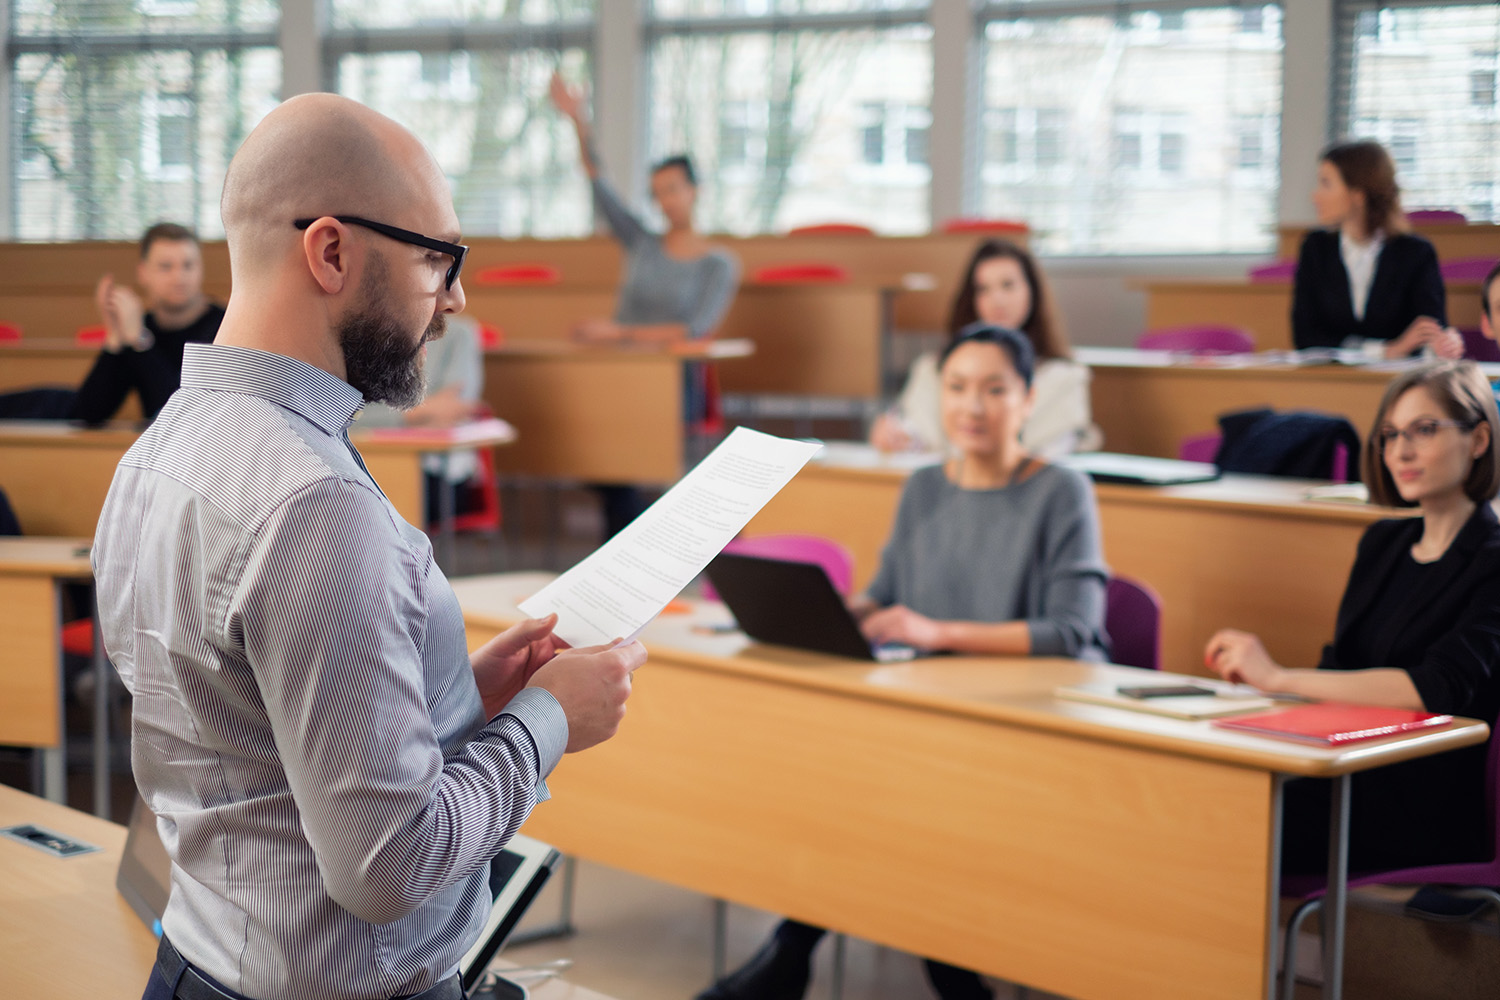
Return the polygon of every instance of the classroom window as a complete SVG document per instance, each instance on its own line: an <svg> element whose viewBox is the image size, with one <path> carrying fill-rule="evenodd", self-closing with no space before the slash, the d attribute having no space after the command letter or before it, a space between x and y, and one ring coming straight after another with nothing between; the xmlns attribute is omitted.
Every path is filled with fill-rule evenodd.
<svg viewBox="0 0 1500 1000"><path fill-rule="evenodd" d="M568 0L519 0L501 5L473 0L425 0L421 5L333 0L333 29L327 37L337 91L372 107L412 129L434 155L450 182L461 227L467 235L558 237L586 235L592 228L592 201L571 124L553 110L547 95L550 76L556 68L572 81L588 81L594 4ZM397 34L372 36L362 31L371 27L403 29Z"/></svg>
<svg viewBox="0 0 1500 1000"><path fill-rule="evenodd" d="M845 0L767 0L733 5L722 0L656 0L647 15L649 158L687 150L700 164L705 181L699 196L699 222L706 230L748 235L831 221L859 223L889 234L926 232L930 224L927 131L930 126L931 32L922 3ZM716 125L740 104L768 108L762 140L744 150ZM776 30L767 30L754 15L776 14Z"/></svg>
<svg viewBox="0 0 1500 1000"><path fill-rule="evenodd" d="M1340 137L1370 137L1387 144L1397 165L1403 203L1408 208L1462 209L1476 221L1500 221L1490 200L1475 196L1494 180L1500 160L1500 115L1497 111L1496 52L1500 50L1500 6L1492 3L1394 4L1340 0L1336 3L1335 130Z"/></svg>
<svg viewBox="0 0 1500 1000"><path fill-rule="evenodd" d="M980 213L1027 220L1039 248L1051 254L1105 254L1163 252L1259 252L1273 244L1279 175L1265 166L1278 162L1282 56L1281 5L1236 3L1151 6L1080 2L1047 2L1045 15L1026 16L1026 4L994 2L982 7L984 68L982 83L989 134L980 146ZM1258 123L1253 133L1241 125L1247 119Z"/></svg>
<svg viewBox="0 0 1500 1000"><path fill-rule="evenodd" d="M167 220L189 225L208 239L223 235L218 205L225 168L246 134L276 102L281 73L275 33L280 5L266 0L148 0L92 0L88 3L20 0L12 6L9 44L14 142L10 162L13 238L23 240L134 239L151 223Z"/></svg>

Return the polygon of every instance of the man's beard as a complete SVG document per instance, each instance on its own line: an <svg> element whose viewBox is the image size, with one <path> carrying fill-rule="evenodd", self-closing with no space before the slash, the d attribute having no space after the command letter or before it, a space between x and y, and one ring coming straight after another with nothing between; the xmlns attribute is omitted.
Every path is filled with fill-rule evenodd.
<svg viewBox="0 0 1500 1000"><path fill-rule="evenodd" d="M422 338L413 346L410 332L399 324L386 306L384 293L386 270L382 263L370 266L362 289L370 305L363 310L346 316L339 324L337 331L344 356L347 382L362 393L366 401L383 402L402 410L411 409L423 400L426 388L423 367L425 341L442 337L446 325L444 315L438 314L429 325Z"/></svg>

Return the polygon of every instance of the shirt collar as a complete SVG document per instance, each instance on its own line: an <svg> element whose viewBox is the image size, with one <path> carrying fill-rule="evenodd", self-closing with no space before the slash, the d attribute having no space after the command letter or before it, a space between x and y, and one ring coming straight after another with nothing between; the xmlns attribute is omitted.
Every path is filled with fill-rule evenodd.
<svg viewBox="0 0 1500 1000"><path fill-rule="evenodd" d="M1340 247L1342 255L1346 258L1372 256L1380 251L1385 241L1385 233L1379 229L1365 242L1361 243L1354 240L1345 232L1340 230Z"/></svg>
<svg viewBox="0 0 1500 1000"><path fill-rule="evenodd" d="M330 434L341 433L365 404L362 394L343 380L295 358L255 349L225 345L188 343L185 350L182 372L182 385L211 391L234 392L257 396L300 414Z"/></svg>

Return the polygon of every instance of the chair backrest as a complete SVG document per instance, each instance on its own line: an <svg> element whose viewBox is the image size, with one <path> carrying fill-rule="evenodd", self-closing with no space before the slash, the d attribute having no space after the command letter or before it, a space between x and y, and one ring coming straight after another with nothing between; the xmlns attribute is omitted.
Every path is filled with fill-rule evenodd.
<svg viewBox="0 0 1500 1000"><path fill-rule="evenodd" d="M8 323L0 322L0 341L14 341L22 339L22 329L19 325Z"/></svg>
<svg viewBox="0 0 1500 1000"><path fill-rule="evenodd" d="M481 350L497 349L503 345L505 338L503 329L497 325L488 322L480 321L478 325L479 341Z"/></svg>
<svg viewBox="0 0 1500 1000"><path fill-rule="evenodd" d="M1278 260L1273 262L1257 266L1250 269L1247 274L1250 283L1288 283L1294 279L1297 265L1297 260Z"/></svg>
<svg viewBox="0 0 1500 1000"><path fill-rule="evenodd" d="M493 287L523 285L548 285L560 283L562 277L561 272L557 267L543 263L513 263L488 267L480 270L473 280L477 286Z"/></svg>
<svg viewBox="0 0 1500 1000"><path fill-rule="evenodd" d="M1455 259L1440 263L1440 272L1445 283L1456 283L1477 284L1482 282L1496 262L1495 257L1468 257Z"/></svg>
<svg viewBox="0 0 1500 1000"><path fill-rule="evenodd" d="M874 230L861 224L832 222L794 227L789 230L787 235L792 237L805 236L876 236Z"/></svg>
<svg viewBox="0 0 1500 1000"><path fill-rule="evenodd" d="M1255 343L1253 336L1242 328L1210 325L1193 325L1148 331L1139 337L1136 347L1145 350L1181 351L1199 353L1250 353L1254 351Z"/></svg>
<svg viewBox="0 0 1500 1000"><path fill-rule="evenodd" d="M1413 223L1430 224L1465 224L1468 220L1464 213L1448 209L1419 209L1406 212L1407 220Z"/></svg>
<svg viewBox="0 0 1500 1000"><path fill-rule="evenodd" d="M780 534L736 538L725 547L724 552L819 565L824 569L837 592L847 597L853 586L853 555L842 544L820 536L799 534ZM705 579L703 586L703 597L711 601L717 598L717 593Z"/></svg>
<svg viewBox="0 0 1500 1000"><path fill-rule="evenodd" d="M941 226L941 232L948 234L976 233L1007 234L1017 235L1029 233L1028 223L1016 220L969 217L959 217L946 220Z"/></svg>
<svg viewBox="0 0 1500 1000"><path fill-rule="evenodd" d="M1110 639L1112 651L1111 660L1115 663L1159 671L1161 664L1161 601L1155 591L1144 583L1124 577L1114 576L1108 581L1106 600L1105 627Z"/></svg>
<svg viewBox="0 0 1500 1000"><path fill-rule="evenodd" d="M471 482L477 480L477 490L480 500L478 509L454 516L453 523L454 533L479 532L492 534L498 532L501 526L501 508L498 484L492 448L479 448L477 452L477 468Z"/></svg>
<svg viewBox="0 0 1500 1000"><path fill-rule="evenodd" d="M101 325L91 325L79 328L75 333L75 342L80 345L95 345L104 343L107 337L107 329Z"/></svg>
<svg viewBox="0 0 1500 1000"><path fill-rule="evenodd" d="M803 262L772 264L758 268L752 275L752 282L764 284L796 284L843 283L848 281L850 277L848 270L836 264L826 262L810 261Z"/></svg>
<svg viewBox="0 0 1500 1000"><path fill-rule="evenodd" d="M1464 341L1464 358L1480 362L1500 362L1500 344L1484 335L1480 329L1465 329L1459 331Z"/></svg>

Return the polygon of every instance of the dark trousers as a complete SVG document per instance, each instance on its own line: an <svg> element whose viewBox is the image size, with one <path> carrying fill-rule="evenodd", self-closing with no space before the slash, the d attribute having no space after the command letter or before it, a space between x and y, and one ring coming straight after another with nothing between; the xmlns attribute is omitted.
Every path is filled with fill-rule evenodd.
<svg viewBox="0 0 1500 1000"><path fill-rule="evenodd" d="M928 978L938 996L947 1000L987 1000L994 995L975 972L925 958L924 963ZM783 920L774 933L785 949L794 952L809 961L813 950L827 932L822 928L791 920Z"/></svg>

